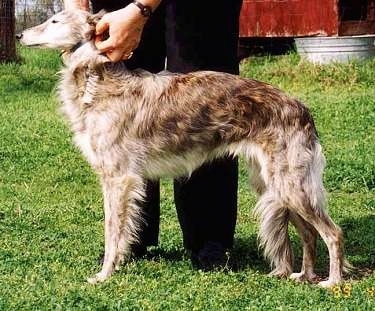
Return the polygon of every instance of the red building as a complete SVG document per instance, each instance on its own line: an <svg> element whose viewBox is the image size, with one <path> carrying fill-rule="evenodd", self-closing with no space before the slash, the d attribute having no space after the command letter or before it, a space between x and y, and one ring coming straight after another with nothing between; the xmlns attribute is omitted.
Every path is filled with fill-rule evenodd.
<svg viewBox="0 0 375 311"><path fill-rule="evenodd" d="M243 0L243 5L240 18L240 37L244 38L253 37L294 37L313 36L317 35L324 36L332 36L351 35L370 34L375 33L375 0Z"/></svg>

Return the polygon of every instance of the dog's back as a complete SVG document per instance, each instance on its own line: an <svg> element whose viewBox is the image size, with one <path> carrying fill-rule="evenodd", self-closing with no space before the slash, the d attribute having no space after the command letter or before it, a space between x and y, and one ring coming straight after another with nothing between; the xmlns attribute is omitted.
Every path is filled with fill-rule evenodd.
<svg viewBox="0 0 375 311"><path fill-rule="evenodd" d="M150 103L149 109L156 111L152 116L153 127L159 135L164 136L174 133L176 141L171 142L183 151L199 145L211 149L219 145L237 142L243 139L250 139L255 143L264 144L265 141L274 141L278 139L280 130L286 132L296 130L303 130L312 138L316 136L314 124L308 109L298 101L287 96L282 92L268 84L258 81L223 73L204 71L171 77L158 98Z"/></svg>
<svg viewBox="0 0 375 311"><path fill-rule="evenodd" d="M87 133L91 127L90 138L105 133L109 142L114 141L125 150L129 149L130 145L137 146L139 157L147 161L165 159L180 156L182 161L193 153L199 154L199 161L187 169L179 162L169 175L190 174L191 169L205 161L229 153L236 154L240 152L239 146L245 141L262 148L264 152L268 153L285 148L292 136L302 132L306 140L305 144L311 148L317 140L316 130L308 109L298 101L289 97L279 90L265 83L228 74L206 71L183 74L152 74L139 70L133 72L127 71L121 64L96 66L94 69L85 67L76 69L73 82L70 72L60 88L60 92L64 105L64 110L79 136L83 127ZM91 93L91 103L84 103L82 100L87 92ZM161 171L152 173L149 169L147 175L159 175ZM96 81L89 85L94 91L87 90L89 81ZM66 93L70 94L70 99L66 99ZM91 138L91 144L95 144L95 139Z"/></svg>

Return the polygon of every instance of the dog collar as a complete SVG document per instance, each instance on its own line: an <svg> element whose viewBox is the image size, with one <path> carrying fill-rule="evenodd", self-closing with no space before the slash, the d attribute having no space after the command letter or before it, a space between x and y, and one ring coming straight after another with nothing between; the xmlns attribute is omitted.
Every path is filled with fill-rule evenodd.
<svg viewBox="0 0 375 311"><path fill-rule="evenodd" d="M79 42L72 47L71 49L67 50L62 50L60 55L62 55L68 53L73 53L85 43L82 41L81 41Z"/></svg>
<svg viewBox="0 0 375 311"><path fill-rule="evenodd" d="M85 43L82 41L81 41L79 42L72 47L71 49L67 50L61 50L60 55L60 57L64 59L64 56L68 55L66 54L71 54L73 53Z"/></svg>
<svg viewBox="0 0 375 311"><path fill-rule="evenodd" d="M73 53L85 43L82 41L81 41L79 42L75 45L68 51L71 53Z"/></svg>

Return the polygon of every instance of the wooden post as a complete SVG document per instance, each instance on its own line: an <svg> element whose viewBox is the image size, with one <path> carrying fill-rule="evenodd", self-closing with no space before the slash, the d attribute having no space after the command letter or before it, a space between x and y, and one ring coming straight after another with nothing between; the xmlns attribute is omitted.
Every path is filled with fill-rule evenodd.
<svg viewBox="0 0 375 311"><path fill-rule="evenodd" d="M15 35L15 0L1 0L0 5L0 62L8 62L16 60Z"/></svg>

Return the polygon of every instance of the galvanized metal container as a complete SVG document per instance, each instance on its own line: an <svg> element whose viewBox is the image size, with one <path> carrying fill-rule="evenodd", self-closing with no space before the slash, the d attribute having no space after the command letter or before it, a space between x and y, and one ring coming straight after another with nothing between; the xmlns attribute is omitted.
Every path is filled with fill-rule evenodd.
<svg viewBox="0 0 375 311"><path fill-rule="evenodd" d="M375 44L374 46L375 35L363 35L361 36L324 37L312 37L296 38L295 40L297 51L298 53L312 62L323 64L329 63L334 61L339 62L346 62L351 59L366 59L375 56Z"/></svg>

